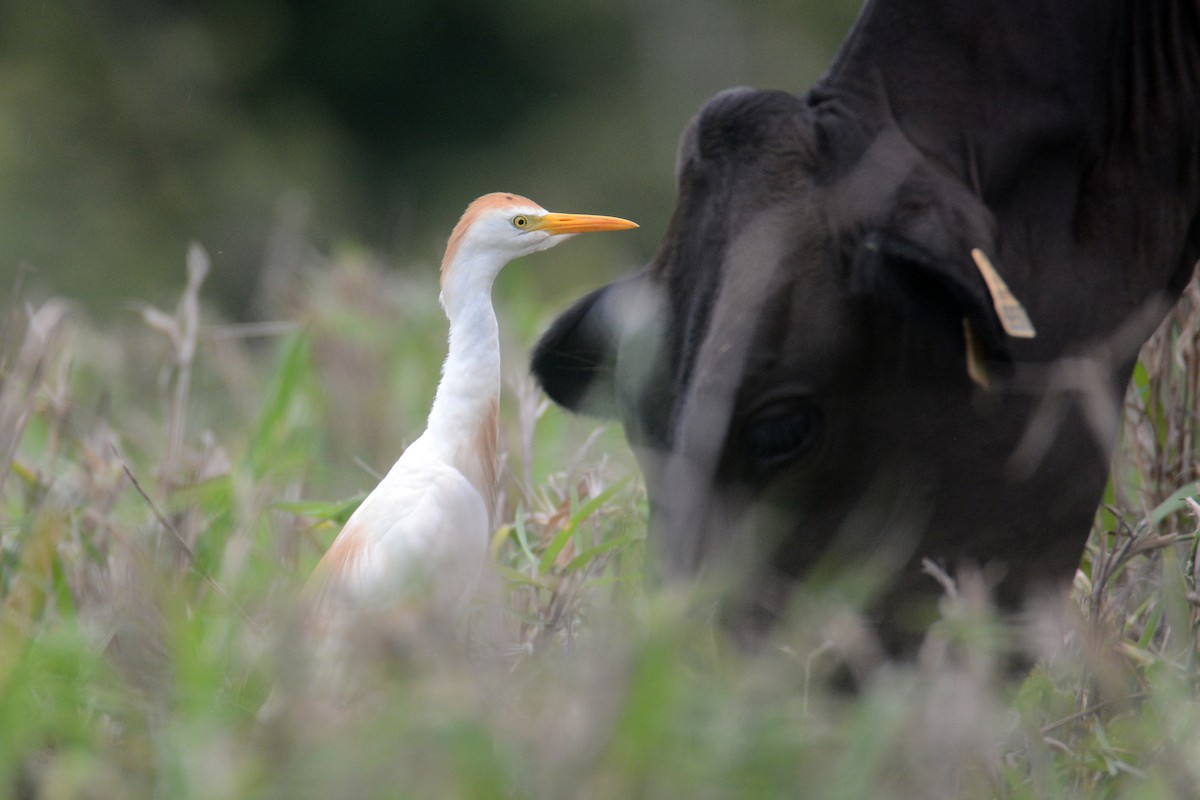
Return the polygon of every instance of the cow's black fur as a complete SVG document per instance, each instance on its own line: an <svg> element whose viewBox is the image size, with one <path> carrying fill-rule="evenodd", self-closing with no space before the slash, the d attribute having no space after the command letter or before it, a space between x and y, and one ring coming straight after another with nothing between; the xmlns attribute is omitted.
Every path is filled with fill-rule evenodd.
<svg viewBox="0 0 1200 800"><path fill-rule="evenodd" d="M868 3L828 73L805 95L730 89L709 101L685 131L679 146L677 207L656 257L637 273L587 296L558 320L536 349L532 368L551 397L571 408L619 414L648 480L653 530L671 569L688 575L711 563L739 563L752 616L770 619L791 582L821 564L860 564L878 579L880 631L901 650L924 626L923 604L938 588L918 567L928 557L948 567L990 566L1001 576L996 596L1012 610L1031 592L1069 583L1105 482L1119 405L1138 348L1185 285L1200 254L1200 3L1195 0L1096 0L1092 2L877 0ZM1007 338L969 253L976 246L989 254L1039 330L1035 339ZM967 320L995 379L987 391L968 378L963 320Z"/></svg>

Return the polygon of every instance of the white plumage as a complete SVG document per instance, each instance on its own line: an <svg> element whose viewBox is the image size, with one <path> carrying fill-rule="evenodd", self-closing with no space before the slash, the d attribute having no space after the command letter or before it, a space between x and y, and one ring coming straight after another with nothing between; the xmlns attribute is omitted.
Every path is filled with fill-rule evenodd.
<svg viewBox="0 0 1200 800"><path fill-rule="evenodd" d="M492 281L511 259L552 247L575 233L638 227L633 222L611 217L552 213L518 194L493 193L471 202L452 234L442 263L440 299L449 321L449 348L426 431L410 446L350 518L317 567L307 586L314 614L314 630L328 637L356 614L458 617L471 599L487 556L497 481L497 419L501 381L498 327L491 300Z"/></svg>
<svg viewBox="0 0 1200 800"><path fill-rule="evenodd" d="M359 613L386 611L390 605L404 612L423 605L457 614L473 590L484 561L490 527L489 515L483 494L461 471L427 449L424 437L411 446L349 520L317 568L310 582L317 619L326 620Z"/></svg>

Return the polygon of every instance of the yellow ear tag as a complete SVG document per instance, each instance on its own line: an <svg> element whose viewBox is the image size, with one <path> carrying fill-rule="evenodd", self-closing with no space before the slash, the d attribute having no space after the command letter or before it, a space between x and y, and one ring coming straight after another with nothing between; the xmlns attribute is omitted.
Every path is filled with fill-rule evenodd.
<svg viewBox="0 0 1200 800"><path fill-rule="evenodd" d="M987 286L1002 326L1008 335L1015 338L1035 338L1036 331L1023 305L1013 295L984 252L977 247L971 250L972 257Z"/></svg>
<svg viewBox="0 0 1200 800"><path fill-rule="evenodd" d="M963 324L964 339L966 347L966 360L967 372L972 381L985 390L990 390L990 383L981 342L975 333L968 319L964 317Z"/></svg>

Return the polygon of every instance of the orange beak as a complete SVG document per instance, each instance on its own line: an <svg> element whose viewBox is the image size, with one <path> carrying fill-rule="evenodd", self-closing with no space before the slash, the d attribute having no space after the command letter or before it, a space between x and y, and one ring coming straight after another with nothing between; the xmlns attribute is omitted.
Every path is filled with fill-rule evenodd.
<svg viewBox="0 0 1200 800"><path fill-rule="evenodd" d="M638 228L637 224L631 221L615 217L594 215L547 213L539 219L533 220L529 230L543 230L553 235L574 234L578 233Z"/></svg>

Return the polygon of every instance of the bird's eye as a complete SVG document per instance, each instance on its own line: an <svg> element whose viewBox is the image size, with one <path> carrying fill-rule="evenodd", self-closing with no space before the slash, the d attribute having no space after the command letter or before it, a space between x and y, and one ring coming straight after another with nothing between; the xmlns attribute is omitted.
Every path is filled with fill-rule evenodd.
<svg viewBox="0 0 1200 800"><path fill-rule="evenodd" d="M518 215L512 219L512 225L519 229L523 229L529 226L529 221L527 217L523 215Z"/></svg>

